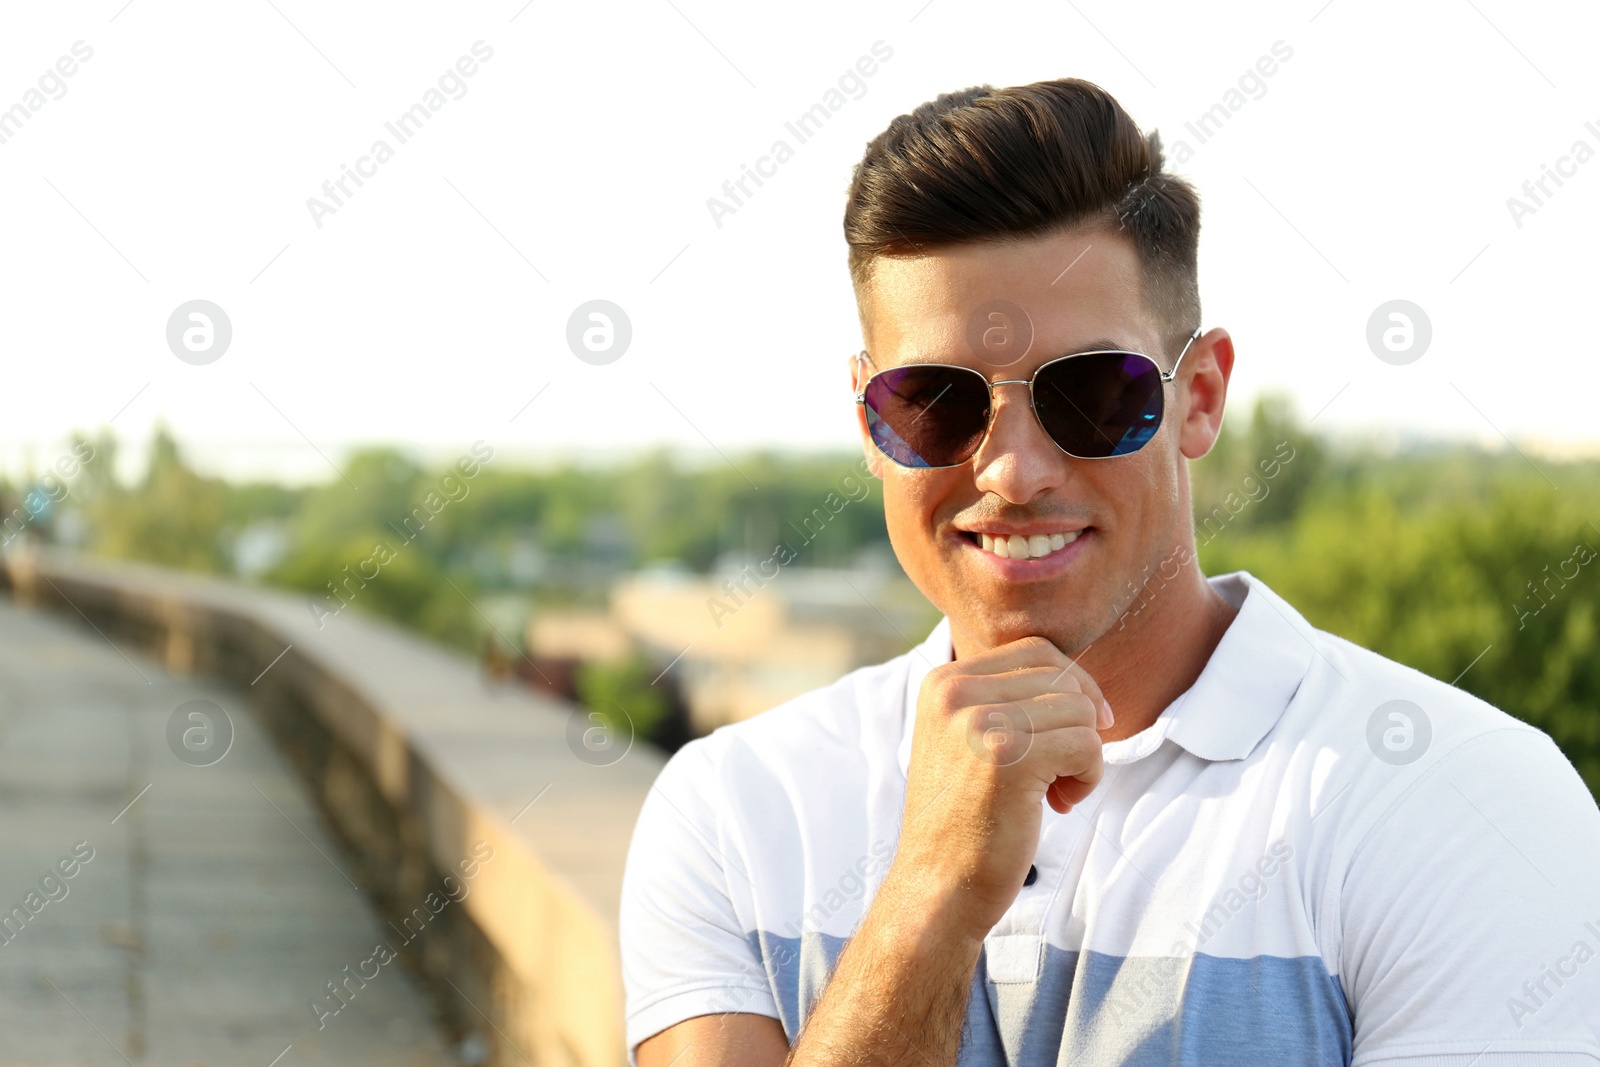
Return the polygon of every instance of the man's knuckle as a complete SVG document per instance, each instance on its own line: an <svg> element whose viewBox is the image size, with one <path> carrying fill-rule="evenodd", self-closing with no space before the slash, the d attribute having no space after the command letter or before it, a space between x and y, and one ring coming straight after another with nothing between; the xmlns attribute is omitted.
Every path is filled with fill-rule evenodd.
<svg viewBox="0 0 1600 1067"><path fill-rule="evenodd" d="M936 707L947 708L952 707L952 698L957 695L960 677L947 672L930 673L923 683L924 694Z"/></svg>
<svg viewBox="0 0 1600 1067"><path fill-rule="evenodd" d="M1067 705L1074 715L1082 719L1084 724L1091 725L1097 721L1098 715L1098 703L1091 695L1085 692L1081 691L1067 695Z"/></svg>
<svg viewBox="0 0 1600 1067"><path fill-rule="evenodd" d="M1023 646L1029 653L1049 654L1053 657L1059 657L1059 650L1055 644L1046 638L1038 635L1033 635L1023 639Z"/></svg>

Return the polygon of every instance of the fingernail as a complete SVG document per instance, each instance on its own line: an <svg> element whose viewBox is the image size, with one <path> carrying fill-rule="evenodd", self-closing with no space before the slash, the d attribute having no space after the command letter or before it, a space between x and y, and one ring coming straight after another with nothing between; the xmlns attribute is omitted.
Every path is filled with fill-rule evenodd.
<svg viewBox="0 0 1600 1067"><path fill-rule="evenodd" d="M1115 722L1115 717L1111 707L1108 701L1104 701L1098 719L1100 729L1109 729Z"/></svg>

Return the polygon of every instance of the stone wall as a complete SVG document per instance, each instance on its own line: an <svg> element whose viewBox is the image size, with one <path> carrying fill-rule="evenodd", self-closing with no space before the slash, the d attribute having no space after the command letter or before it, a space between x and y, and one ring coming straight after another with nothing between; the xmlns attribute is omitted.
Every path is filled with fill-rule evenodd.
<svg viewBox="0 0 1600 1067"><path fill-rule="evenodd" d="M617 1066L626 1062L616 924L621 875L633 823L664 756L639 740L606 766L579 757L569 740L577 709L519 687L489 683L473 661L350 608L319 624L304 600L291 594L175 571L44 550L8 557L0 567L0 588L24 604L55 611L92 626L119 651L152 654L173 671L211 674L233 683L304 780L333 832L347 845L349 875L367 892L381 916L412 941L403 958L413 961L453 1036L475 1034L488 1047L488 1064ZM480 860L465 896L436 912L416 912L463 863Z"/></svg>

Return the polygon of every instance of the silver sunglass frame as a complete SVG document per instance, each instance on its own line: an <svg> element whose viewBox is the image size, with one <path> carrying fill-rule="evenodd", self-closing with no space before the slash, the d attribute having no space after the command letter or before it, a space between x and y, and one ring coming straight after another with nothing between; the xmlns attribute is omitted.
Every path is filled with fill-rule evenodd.
<svg viewBox="0 0 1600 1067"><path fill-rule="evenodd" d="M1021 384L1029 387L1029 406L1046 437L1063 453L1078 459L1112 459L1134 454L1139 450L1110 456L1078 456L1062 447L1045 427L1035 402L1034 383L1046 368L1083 356L1116 354L1140 356L1156 367L1162 384L1174 381L1186 353L1203 331L1198 326L1189 337L1170 371L1162 371L1154 358L1145 353L1122 349L1097 350L1071 353L1047 361L1036 368L1030 377L1023 379L1005 379L991 382L976 368L937 362L911 363L876 371L867 378L854 398L857 405L864 406L866 394L873 381L882 374L914 367L934 367L957 370L973 374L982 380L988 389L990 414L983 436L973 454L981 450L993 426L994 418L993 392L996 387L1008 384ZM908 469L948 469L964 465L971 457L956 463L940 465L917 465L905 464L888 452L874 439L874 443L887 458ZM855 355L857 363L873 366L870 356L865 349Z"/></svg>

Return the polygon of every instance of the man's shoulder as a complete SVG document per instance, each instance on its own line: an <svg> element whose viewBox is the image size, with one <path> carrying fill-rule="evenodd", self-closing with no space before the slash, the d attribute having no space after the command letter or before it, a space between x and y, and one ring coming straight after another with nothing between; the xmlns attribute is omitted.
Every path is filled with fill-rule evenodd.
<svg viewBox="0 0 1600 1067"><path fill-rule="evenodd" d="M1479 652L1464 653L1449 683L1315 625L1289 600L1246 571L1215 577L1212 584L1242 608L1241 618L1248 617L1236 643L1215 663L1226 672L1225 685L1197 686L1221 713L1237 699L1266 701L1282 710L1268 731L1271 741L1256 753L1317 752L1321 762L1337 758L1346 769L1365 767L1387 779L1384 768L1410 767L1420 771L1474 741L1494 736L1549 740L1548 735L1516 717L1517 708L1502 709L1456 686L1471 670L1486 671ZM1538 749L1538 743L1518 747Z"/></svg>
<svg viewBox="0 0 1600 1067"><path fill-rule="evenodd" d="M1481 780L1534 783L1558 789L1592 810L1593 804L1574 766L1545 731L1469 692L1339 636L1318 630L1314 636L1318 654L1280 727L1279 742L1323 753L1331 773L1324 785L1329 806L1346 809L1334 820L1357 841L1392 815L1398 806L1429 808L1428 798L1453 784ZM1417 815L1428 820L1452 820L1461 813L1438 808Z"/></svg>
<svg viewBox="0 0 1600 1067"><path fill-rule="evenodd" d="M1452 781L1490 767L1503 780L1556 777L1570 783L1579 780L1575 769L1546 732L1516 716L1520 709L1497 706L1456 685L1473 672L1490 670L1478 651L1464 653L1451 681L1445 681L1312 624L1294 605L1253 576L1247 576L1252 593L1262 592L1275 610L1257 612L1259 644L1250 646L1260 670L1270 672L1281 658L1295 661L1292 669L1279 665L1279 674L1298 677L1280 717L1254 755L1300 779L1317 811L1332 805L1347 809L1337 821L1350 831L1366 821L1349 815L1364 810L1374 819L1411 795L1429 779Z"/></svg>
<svg viewBox="0 0 1600 1067"><path fill-rule="evenodd" d="M1338 706L1346 723L1364 718L1369 743L1382 747L1382 730L1390 724L1405 725L1396 716L1409 720L1421 736L1415 740L1431 749L1437 745L1445 749L1502 730L1547 736L1541 730L1455 684L1476 664L1464 663L1462 672L1449 683L1340 636L1317 629L1317 649L1321 659L1308 674L1312 706ZM1395 735L1388 740L1398 744L1401 736Z"/></svg>

